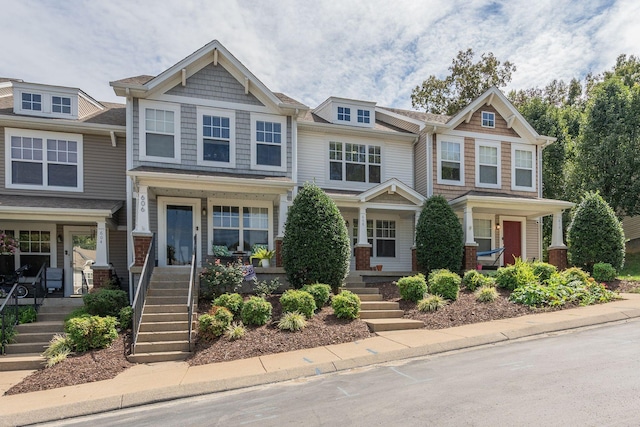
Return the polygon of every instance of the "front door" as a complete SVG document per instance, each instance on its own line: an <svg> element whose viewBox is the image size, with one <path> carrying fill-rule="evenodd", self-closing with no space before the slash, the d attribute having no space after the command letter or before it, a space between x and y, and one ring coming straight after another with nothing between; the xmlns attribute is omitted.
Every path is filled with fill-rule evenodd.
<svg viewBox="0 0 640 427"><path fill-rule="evenodd" d="M158 266L183 266L191 264L194 246L194 237L198 234L200 218L200 199L163 198L159 198L159 209L158 213L159 217L158 262Z"/></svg>
<svg viewBox="0 0 640 427"><path fill-rule="evenodd" d="M522 223L518 221L503 221L503 242L505 250L504 251L504 265L515 263L515 257L522 257L521 242Z"/></svg>
<svg viewBox="0 0 640 427"><path fill-rule="evenodd" d="M88 293L93 286L93 271L91 267L94 263L96 259L96 237L95 228L87 226L81 227L65 227L64 272L64 295L69 296L72 294L81 294Z"/></svg>

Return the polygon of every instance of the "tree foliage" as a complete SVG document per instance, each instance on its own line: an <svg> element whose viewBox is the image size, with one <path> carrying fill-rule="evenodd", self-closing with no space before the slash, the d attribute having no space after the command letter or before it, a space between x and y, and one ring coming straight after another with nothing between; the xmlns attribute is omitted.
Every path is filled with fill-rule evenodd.
<svg viewBox="0 0 640 427"><path fill-rule="evenodd" d="M290 283L294 288L299 288L306 284L319 283L329 284L335 291L341 285L348 272L350 257L350 242L344 220L334 202L315 184L306 183L299 191L289 211L286 223L282 249L283 265Z"/></svg>
<svg viewBox="0 0 640 427"><path fill-rule="evenodd" d="M430 113L453 115L459 111L491 87L504 87L510 82L512 73L516 70L516 66L508 61L501 63L491 52L482 54L479 62L474 62L474 51L470 48L465 51L459 51L449 68L450 74L443 79L440 79L434 75L430 75L421 85L415 87L411 96L413 108L423 109Z"/></svg>

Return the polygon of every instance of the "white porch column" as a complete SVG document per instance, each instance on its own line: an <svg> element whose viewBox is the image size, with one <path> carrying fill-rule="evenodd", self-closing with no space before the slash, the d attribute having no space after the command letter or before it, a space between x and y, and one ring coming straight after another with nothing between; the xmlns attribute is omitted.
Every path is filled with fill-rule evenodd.
<svg viewBox="0 0 640 427"><path fill-rule="evenodd" d="M465 241L465 245L474 245L476 244L475 240L473 224L473 207L464 207L464 223Z"/></svg>
<svg viewBox="0 0 640 427"><path fill-rule="evenodd" d="M358 236L358 246L363 245L369 245L367 234L367 224L366 207L362 206L359 209L359 213Z"/></svg>
<svg viewBox="0 0 640 427"><path fill-rule="evenodd" d="M421 210L416 210L414 216L414 229L413 238L414 236L413 243L413 247L415 247L417 242L416 235L417 237L417 230L419 219L421 212Z"/></svg>
<svg viewBox="0 0 640 427"><path fill-rule="evenodd" d="M280 195L279 209L278 220L278 224L277 237L284 237L285 225L287 217L288 207L288 197L286 193Z"/></svg>
<svg viewBox="0 0 640 427"><path fill-rule="evenodd" d="M566 247L563 240L562 214L562 212L555 212L553 215L552 238L551 245L550 247L555 248L562 248Z"/></svg>
<svg viewBox="0 0 640 427"><path fill-rule="evenodd" d="M135 229L132 231L135 233L150 233L149 220L149 214L148 191L148 186L140 186L138 189L138 194L136 206L136 222Z"/></svg>
<svg viewBox="0 0 640 427"><path fill-rule="evenodd" d="M95 266L100 267L109 267L108 256L108 238L106 226L106 221L97 221L96 248L96 255Z"/></svg>

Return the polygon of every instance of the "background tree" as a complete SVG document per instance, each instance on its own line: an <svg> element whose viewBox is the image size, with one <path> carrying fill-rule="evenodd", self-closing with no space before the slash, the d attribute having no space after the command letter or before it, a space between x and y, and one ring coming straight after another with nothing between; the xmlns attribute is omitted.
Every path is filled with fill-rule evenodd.
<svg viewBox="0 0 640 427"><path fill-rule="evenodd" d="M348 233L344 220L334 202L315 184L306 183L299 191L289 211L286 223L282 249L283 265L290 284L295 288L301 288L304 284L321 283L328 284L336 291L342 284L348 272L350 259L350 245Z"/></svg>
<svg viewBox="0 0 640 427"><path fill-rule="evenodd" d="M462 266L463 250L463 230L458 218L444 197L437 195L429 198L425 203L421 212L416 229L416 254L419 267L426 274L435 269L447 269L453 272L459 272Z"/></svg>
<svg viewBox="0 0 640 427"><path fill-rule="evenodd" d="M482 55L478 62L473 63L474 51L470 48L465 51L460 51L449 68L451 74L443 79L439 79L434 75L429 76L421 85L414 88L411 96L413 108L422 109L430 113L453 115L459 111L491 87L495 86L499 88L507 85L511 80L511 75L516 69L515 65L507 61L502 63L490 52Z"/></svg>

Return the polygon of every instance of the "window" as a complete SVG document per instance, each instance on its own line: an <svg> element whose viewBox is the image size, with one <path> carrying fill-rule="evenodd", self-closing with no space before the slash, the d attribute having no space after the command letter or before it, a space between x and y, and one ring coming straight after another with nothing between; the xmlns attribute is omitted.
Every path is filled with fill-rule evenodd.
<svg viewBox="0 0 640 427"><path fill-rule="evenodd" d="M438 183L445 184L464 185L463 139L447 137L447 140L439 141L437 148L438 162Z"/></svg>
<svg viewBox="0 0 640 427"><path fill-rule="evenodd" d="M476 141L476 186L481 187L500 188L501 184L500 144L499 142L481 141Z"/></svg>
<svg viewBox="0 0 640 427"><path fill-rule="evenodd" d="M535 191L535 186L534 182L535 175L534 164L534 153L535 147L529 147L512 145L512 162L513 166L512 171L512 189L516 190Z"/></svg>
<svg viewBox="0 0 640 427"><path fill-rule="evenodd" d="M372 257L396 257L396 222L392 220L379 220L367 219L367 235L368 243L372 245L371 252ZM353 246L357 245L358 237L358 220L353 218Z"/></svg>
<svg viewBox="0 0 640 427"><path fill-rule="evenodd" d="M337 117L339 121L351 121L350 114L350 108L348 107L338 107L337 110L338 110Z"/></svg>
<svg viewBox="0 0 640 427"><path fill-rule="evenodd" d="M71 98L67 97L53 96L52 99L52 112L54 113L71 114Z"/></svg>
<svg viewBox="0 0 640 427"><path fill-rule="evenodd" d="M213 226L213 238L212 245L225 246L231 251L239 250L244 251L250 251L253 246L257 244L268 246L269 238L269 210L267 207L241 206L232 206L214 205L211 210L213 212L212 216ZM242 211L242 217L239 215Z"/></svg>
<svg viewBox="0 0 640 427"><path fill-rule="evenodd" d="M377 183L381 182L381 146L368 146L361 144L334 142L330 142L329 147L329 169L330 180Z"/></svg>
<svg viewBox="0 0 640 427"><path fill-rule="evenodd" d="M141 111L140 116L140 159L159 162L179 163L181 154L179 149L180 133L180 106L157 102L141 101L140 104Z"/></svg>
<svg viewBox="0 0 640 427"><path fill-rule="evenodd" d="M367 110L358 109L357 112L357 119L358 123L362 123L369 124L370 122L370 112L371 111Z"/></svg>
<svg viewBox="0 0 640 427"><path fill-rule="evenodd" d="M18 250L13 255L0 255L0 274L7 274L12 272L19 267L28 263L30 267L25 273L26 276L35 276L39 271L41 266L46 262L50 265L55 265L55 244L51 239L53 235L53 229L50 230L37 228L33 228L23 225L13 226L4 230L4 233L18 240Z"/></svg>
<svg viewBox="0 0 640 427"><path fill-rule="evenodd" d="M252 167L258 169L282 171L286 171L286 118L282 117L253 114L252 131L253 136L252 153Z"/></svg>
<svg viewBox="0 0 640 427"><path fill-rule="evenodd" d="M491 112L487 112L483 111L481 114L481 126L483 127L494 128L495 126L495 113Z"/></svg>
<svg viewBox="0 0 640 427"><path fill-rule="evenodd" d="M26 93L22 93L22 110L42 111L42 97L40 94Z"/></svg>
<svg viewBox="0 0 640 427"><path fill-rule="evenodd" d="M5 180L8 188L45 189L67 191L82 191L82 135L67 134L6 128L5 133L5 139L11 143L6 144L6 171Z"/></svg>
<svg viewBox="0 0 640 427"><path fill-rule="evenodd" d="M222 167L235 167L235 111L219 110L198 107L198 159L198 164Z"/></svg>
<svg viewBox="0 0 640 427"><path fill-rule="evenodd" d="M478 245L477 250L478 252L489 251L493 249L493 240L492 231L493 233L492 220L490 219L484 219L474 218L473 221L474 230L474 234L475 240Z"/></svg>

